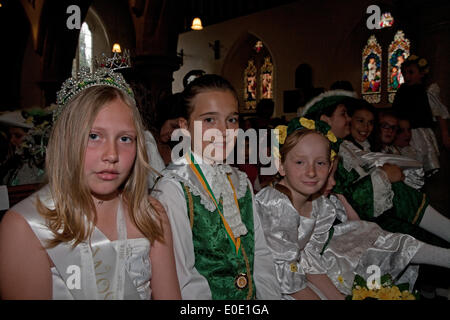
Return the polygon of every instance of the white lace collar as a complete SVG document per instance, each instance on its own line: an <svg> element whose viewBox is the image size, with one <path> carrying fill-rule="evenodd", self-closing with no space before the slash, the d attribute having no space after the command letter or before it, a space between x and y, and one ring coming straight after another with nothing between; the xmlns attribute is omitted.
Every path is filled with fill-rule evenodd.
<svg viewBox="0 0 450 320"><path fill-rule="evenodd" d="M223 215L230 227L235 237L247 234L247 229L241 220L241 216L234 199L233 190L227 177L229 174L237 194L236 195L238 199L244 197L247 191L248 184L246 174L226 164L211 164L207 163L196 154L192 153L195 161L197 162L210 187L217 201L222 200L223 210ZM201 185L198 180L189 167L186 158L183 157L174 162L175 167L172 171L169 165L168 175L172 176L184 184L188 185L193 194L200 197L200 202L208 211L213 212L216 210L215 204Z"/></svg>

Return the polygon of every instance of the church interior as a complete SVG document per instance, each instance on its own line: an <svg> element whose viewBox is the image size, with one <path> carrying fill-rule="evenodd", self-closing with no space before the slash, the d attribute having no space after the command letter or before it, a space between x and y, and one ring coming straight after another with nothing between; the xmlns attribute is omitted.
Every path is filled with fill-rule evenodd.
<svg viewBox="0 0 450 320"><path fill-rule="evenodd" d="M339 81L378 109L390 108L399 85L395 72L397 59L413 55L426 58L429 64L429 80L439 85L441 102L448 107L450 103L450 2L443 0L322 0L318 1L296 0L82 0L0 0L1 77L0 82L0 114L7 112L50 108L56 103L56 94L64 80L85 68L92 70L105 63L124 63L118 70L132 86L146 127L150 130L157 126L157 116L163 107L160 103L165 97L183 91L186 74L193 70L220 75L229 80L238 93L240 116L244 119L256 116L256 106L263 98L273 101L272 117L286 121L294 117L309 100L320 93L329 90ZM437 209L450 217L449 183L450 179L450 150L443 148L440 155L441 171L427 182L426 189ZM34 181L9 190L9 206L19 201L37 189ZM197 30L193 27L194 18L200 18L201 29ZM372 61L377 65L372 74L370 69Z"/></svg>

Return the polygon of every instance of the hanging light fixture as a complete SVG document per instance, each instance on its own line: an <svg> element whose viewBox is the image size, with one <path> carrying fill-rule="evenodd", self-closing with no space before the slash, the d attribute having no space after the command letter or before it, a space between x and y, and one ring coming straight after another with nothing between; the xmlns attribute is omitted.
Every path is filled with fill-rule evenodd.
<svg viewBox="0 0 450 320"><path fill-rule="evenodd" d="M112 50L113 53L121 53L121 48L119 44L118 43L114 43Z"/></svg>
<svg viewBox="0 0 450 320"><path fill-rule="evenodd" d="M195 17L192 22L192 24L191 29L196 30L202 30L203 28L202 23L200 18L196 17Z"/></svg>

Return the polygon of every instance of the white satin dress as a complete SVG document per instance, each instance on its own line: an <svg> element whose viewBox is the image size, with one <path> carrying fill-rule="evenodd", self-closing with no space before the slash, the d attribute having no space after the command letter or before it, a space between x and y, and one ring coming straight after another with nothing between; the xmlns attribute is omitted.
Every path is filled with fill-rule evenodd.
<svg viewBox="0 0 450 320"><path fill-rule="evenodd" d="M366 279L372 274L367 272L369 266L374 265L380 268L381 276L388 273L399 283L409 282L411 287L417 278L418 266L411 266L403 272L422 244L414 238L405 234L385 232L375 223L364 221L347 221L345 210L339 199L333 195L328 198L321 196L312 202L312 211L309 218L300 215L285 194L268 185L256 195L256 203L267 243L273 255L277 278L280 284L284 299L292 299L289 295L299 291L309 286L321 297L325 297L307 282L306 274L326 274L342 294L349 295L353 284L355 273ZM333 232L329 240L331 228Z"/></svg>

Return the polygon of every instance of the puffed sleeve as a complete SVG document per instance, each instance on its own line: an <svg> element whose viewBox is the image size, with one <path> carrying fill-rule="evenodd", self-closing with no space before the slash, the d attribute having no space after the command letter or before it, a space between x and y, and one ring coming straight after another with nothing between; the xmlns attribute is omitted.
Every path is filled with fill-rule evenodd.
<svg viewBox="0 0 450 320"><path fill-rule="evenodd" d="M167 213L171 225L177 274L183 300L210 300L212 297L208 282L195 268L195 256L191 229L187 211L187 207L185 197L180 183L174 179L162 178L158 183L151 195L161 202Z"/></svg>
<svg viewBox="0 0 450 320"><path fill-rule="evenodd" d="M259 217L258 210L253 192L252 190L252 199L254 211L253 213L254 217L254 235L255 239L254 262L254 278L256 289L256 298L262 300L281 300L281 291L279 283L277 280L273 258L272 254L267 244ZM248 180L249 187L251 188L251 182Z"/></svg>
<svg viewBox="0 0 450 320"><path fill-rule="evenodd" d="M427 94L429 103L433 116L433 118L439 117L443 119L449 119L450 117L448 109L441 101L440 98L440 89L437 83L432 83L427 90Z"/></svg>
<svg viewBox="0 0 450 320"><path fill-rule="evenodd" d="M374 155L379 153L371 153L360 150L351 143L346 141L341 146L338 154L342 156L342 164L339 163L336 175L336 192L344 194L346 198L351 200L351 204L363 219L376 217L392 207L392 201L394 194L390 181L384 171L376 166L376 157L370 157L367 155ZM370 166L373 169L369 170Z"/></svg>
<svg viewBox="0 0 450 320"><path fill-rule="evenodd" d="M333 224L337 217L336 209L332 202L323 196L312 202L313 206L311 218L315 219L314 229L308 242L305 246L301 254L301 265L305 274L323 274L328 273L322 257L322 253L329 240L332 236L332 232ZM305 219L305 223L309 221Z"/></svg>
<svg viewBox="0 0 450 320"><path fill-rule="evenodd" d="M299 216L297 212L293 213L286 206L287 199L280 197L281 193L275 194L279 192L271 187L266 187L259 192L255 197L256 203L256 209L259 215L267 244L272 254L275 267L276 276L281 288L281 293L284 295L292 294L306 288L306 277L300 266L300 251L297 228L299 224Z"/></svg>

